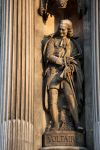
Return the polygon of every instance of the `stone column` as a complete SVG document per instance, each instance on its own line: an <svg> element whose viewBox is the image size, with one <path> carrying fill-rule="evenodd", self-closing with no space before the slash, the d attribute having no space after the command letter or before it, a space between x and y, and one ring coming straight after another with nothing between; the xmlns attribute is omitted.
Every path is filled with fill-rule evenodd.
<svg viewBox="0 0 100 150"><path fill-rule="evenodd" d="M21 150L32 150L33 148L33 90L34 92L33 87L34 81L33 83L34 75L34 62L33 64L34 58L34 51L33 47L34 43L33 31L34 33L33 23L33 19L34 1L32 0L2 0L2 27L1 40L0 63L0 69L1 67L0 76L0 150L14 150L12 149Z"/></svg>
<svg viewBox="0 0 100 150"><path fill-rule="evenodd" d="M97 1L92 1L92 11L93 9L92 14L93 18L92 19L92 39L93 55L93 86L94 84L93 91L93 118L94 140L94 150L99 150L100 148L100 28L99 30L100 26L100 20L99 22L100 13L100 4L99 0L95 0Z"/></svg>
<svg viewBox="0 0 100 150"><path fill-rule="evenodd" d="M92 13L94 9L90 6L92 6L90 1L86 0L87 2L87 12L83 19L84 25L83 23L84 35L84 92L85 108L85 118L84 122L85 120L86 134L86 145L89 150L93 150L94 149L93 132L93 112L94 114L93 109L93 92L92 90L94 86L93 83L93 78L92 74L93 68L92 70L93 64L93 57L92 59L93 53L93 49L91 39L94 35L91 35L92 32L93 34L92 24L91 19L92 21L93 15L91 15L91 11Z"/></svg>

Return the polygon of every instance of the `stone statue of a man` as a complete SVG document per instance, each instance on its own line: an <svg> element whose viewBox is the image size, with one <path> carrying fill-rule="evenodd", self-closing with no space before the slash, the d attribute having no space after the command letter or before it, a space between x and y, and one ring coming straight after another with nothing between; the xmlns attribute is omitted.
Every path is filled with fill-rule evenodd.
<svg viewBox="0 0 100 150"><path fill-rule="evenodd" d="M48 94L50 112L52 119L54 128L57 129L59 128L58 109L58 104L57 106L58 101L58 97L60 93L60 90L63 90L65 97L68 103L69 109L73 118L75 125L76 129L79 130L83 130L83 128L79 125L78 108L78 100L79 102L81 98L82 100L82 93L81 95L82 89L82 74L80 65L79 60L79 58L81 54L81 52L76 45L77 45L74 39L73 38L73 31L72 22L69 20L62 20L60 23L58 30L58 32L51 37L48 42L46 49L45 59L46 67L45 71L47 92Z"/></svg>

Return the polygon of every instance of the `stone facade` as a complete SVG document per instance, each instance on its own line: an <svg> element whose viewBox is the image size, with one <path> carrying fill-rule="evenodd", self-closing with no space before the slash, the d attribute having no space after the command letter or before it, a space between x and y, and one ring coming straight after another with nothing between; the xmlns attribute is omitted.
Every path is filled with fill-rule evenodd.
<svg viewBox="0 0 100 150"><path fill-rule="evenodd" d="M0 150L25 150L29 149L32 150L39 150L42 146L42 136L44 132L46 126L45 115L42 105L42 65L41 61L42 57L41 50L41 42L45 36L43 35L48 35L56 31L60 19L61 19L63 15L62 13L59 19L59 13L54 16L49 16L46 24L44 24L42 18L38 13L39 4L39 0L0 0L0 31L1 35L0 37L1 41L0 48L0 69L1 67L0 76ZM100 133L99 135L100 127L100 105L99 98L100 100L99 87L99 68L99 49L100 45L99 28L100 23L99 22L100 12L99 10L100 4L99 0L90 0L92 1L84 0L87 4L87 12L83 18L79 19L76 14L76 9L71 8L72 12L72 20L74 25L75 33L79 32L81 46L84 50L84 95L85 103L83 119L84 125L86 129L86 146L88 150L100 150Z"/></svg>

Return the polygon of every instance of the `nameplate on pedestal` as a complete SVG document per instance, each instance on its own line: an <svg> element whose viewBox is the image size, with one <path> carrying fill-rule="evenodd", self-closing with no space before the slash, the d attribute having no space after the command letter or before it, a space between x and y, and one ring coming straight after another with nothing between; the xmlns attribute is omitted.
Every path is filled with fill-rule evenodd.
<svg viewBox="0 0 100 150"><path fill-rule="evenodd" d="M64 132L60 131L53 131L55 132L51 131L53 132L46 132L43 136L43 145L47 147L48 146L84 146L84 135L81 133L80 133L73 131L62 131Z"/></svg>

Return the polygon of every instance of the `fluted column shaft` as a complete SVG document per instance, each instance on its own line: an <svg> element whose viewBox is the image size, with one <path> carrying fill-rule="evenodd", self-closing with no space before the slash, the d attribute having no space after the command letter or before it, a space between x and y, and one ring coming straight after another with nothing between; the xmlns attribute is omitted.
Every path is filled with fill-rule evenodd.
<svg viewBox="0 0 100 150"><path fill-rule="evenodd" d="M99 150L100 148L100 20L99 22L100 14L100 1L98 0L93 1L93 0L92 1L92 10L93 8L92 14L93 18L92 16L92 29L93 33L92 34L92 44L93 50L92 48L93 54L93 82L93 123L94 139L94 150Z"/></svg>
<svg viewBox="0 0 100 150"><path fill-rule="evenodd" d="M34 39L33 38L33 0L2 0L2 24L1 43L0 64L1 68L0 79L1 83L0 92L0 120L1 143L0 150L4 150L8 149L10 150L14 149L18 150L23 149L29 149L31 150L33 147L33 71L34 67L33 60L34 60L33 43Z"/></svg>

